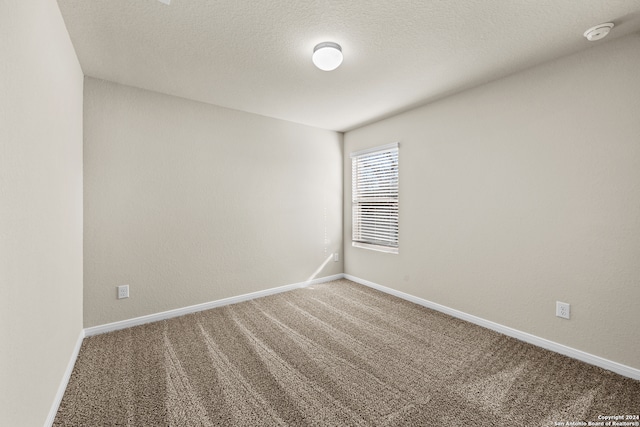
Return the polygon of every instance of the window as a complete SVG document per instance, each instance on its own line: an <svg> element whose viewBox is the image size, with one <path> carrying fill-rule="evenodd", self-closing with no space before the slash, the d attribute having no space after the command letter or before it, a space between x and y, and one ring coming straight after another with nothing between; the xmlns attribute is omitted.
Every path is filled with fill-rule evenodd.
<svg viewBox="0 0 640 427"><path fill-rule="evenodd" d="M354 247L366 248L391 253L398 253L398 202L399 198L398 189L399 176L398 161L398 143L394 143L383 146L352 153L352 223L353 227L352 242Z"/></svg>

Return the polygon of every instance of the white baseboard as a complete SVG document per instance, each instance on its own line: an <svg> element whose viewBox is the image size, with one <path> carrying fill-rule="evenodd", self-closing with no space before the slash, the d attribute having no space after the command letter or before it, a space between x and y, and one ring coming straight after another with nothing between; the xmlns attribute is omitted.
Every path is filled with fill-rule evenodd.
<svg viewBox="0 0 640 427"><path fill-rule="evenodd" d="M52 426L69 381L84 338L84 330L81 330L78 337L66 369L57 391L52 405L44 425L46 427Z"/></svg>
<svg viewBox="0 0 640 427"><path fill-rule="evenodd" d="M218 300L153 314L97 326L87 328L83 329L86 337L123 329L130 327L167 319L236 303L292 290L312 285L340 279L344 277L343 273L283 286L268 289Z"/></svg>
<svg viewBox="0 0 640 427"><path fill-rule="evenodd" d="M399 291L350 275L344 273L344 278L417 304L452 316L520 340L575 359L588 363L633 379L640 380L640 369L638 369L625 365L573 348L524 332L481 318Z"/></svg>

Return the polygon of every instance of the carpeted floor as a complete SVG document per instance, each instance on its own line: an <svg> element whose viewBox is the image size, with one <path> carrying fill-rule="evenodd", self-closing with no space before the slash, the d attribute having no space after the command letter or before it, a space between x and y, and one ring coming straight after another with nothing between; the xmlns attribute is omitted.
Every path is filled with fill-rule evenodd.
<svg viewBox="0 0 640 427"><path fill-rule="evenodd" d="M635 381L519 341L345 280L341 280L85 339L54 424L60 426L388 426L552 426L570 422L597 422L599 416L640 414L640 381Z"/></svg>

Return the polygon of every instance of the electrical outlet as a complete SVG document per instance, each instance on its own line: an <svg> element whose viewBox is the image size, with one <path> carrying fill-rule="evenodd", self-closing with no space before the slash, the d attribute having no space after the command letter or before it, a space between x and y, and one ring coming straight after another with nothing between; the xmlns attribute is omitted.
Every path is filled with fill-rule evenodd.
<svg viewBox="0 0 640 427"><path fill-rule="evenodd" d="M334 262L338 262L339 260L339 253L334 253L334 254L333 258Z"/></svg>
<svg viewBox="0 0 640 427"><path fill-rule="evenodd" d="M119 299L128 298L129 296L129 285L120 285L122 286L117 286L117 298Z"/></svg>
<svg viewBox="0 0 640 427"><path fill-rule="evenodd" d="M570 304L557 301L556 304L556 316L561 318L570 319Z"/></svg>

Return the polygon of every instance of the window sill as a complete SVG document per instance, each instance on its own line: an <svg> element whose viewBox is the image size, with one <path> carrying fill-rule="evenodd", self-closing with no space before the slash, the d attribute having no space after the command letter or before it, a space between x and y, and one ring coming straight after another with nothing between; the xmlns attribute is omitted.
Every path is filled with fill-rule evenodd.
<svg viewBox="0 0 640 427"><path fill-rule="evenodd" d="M396 254L400 253L398 248L384 246L358 242L352 242L352 246L354 247L382 252L387 253Z"/></svg>

